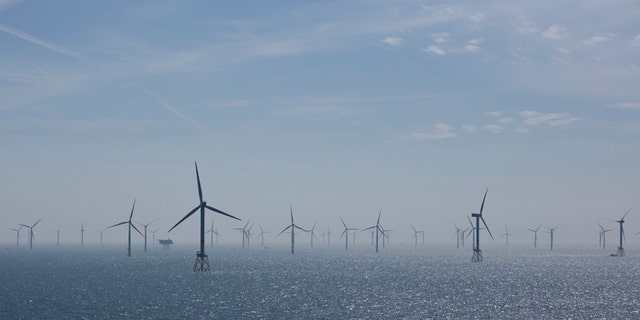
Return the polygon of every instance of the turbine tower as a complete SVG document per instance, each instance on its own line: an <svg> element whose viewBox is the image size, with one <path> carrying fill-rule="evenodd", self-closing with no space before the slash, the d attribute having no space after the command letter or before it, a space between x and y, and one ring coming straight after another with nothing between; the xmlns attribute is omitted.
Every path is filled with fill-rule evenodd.
<svg viewBox="0 0 640 320"><path fill-rule="evenodd" d="M313 241L315 237L317 240L317 237L314 230L316 230L315 229L317 222L312 226L312 227L309 232L310 232L310 246L313 247Z"/></svg>
<svg viewBox="0 0 640 320"><path fill-rule="evenodd" d="M127 224L128 226L128 245L127 249L128 257L132 256L131 255L131 230L132 226L141 236L143 236L141 232L138 229L132 222L132 218L134 211L136 201L134 198L134 200L130 215L129 220L118 223L110 226L105 229L108 229L117 226Z"/></svg>
<svg viewBox="0 0 640 320"><path fill-rule="evenodd" d="M412 230L413 228L414 233L412 237L412 240L416 239L415 240L415 245L417 248L418 240L418 235L421 234L422 234L423 246L424 244L424 231L420 231L416 230L414 226L412 225L411 224Z"/></svg>
<svg viewBox="0 0 640 320"><path fill-rule="evenodd" d="M242 234L242 247L244 250L245 246L245 238L248 243L248 238L249 238L247 226L249 225L250 221L250 220L241 228L232 228L235 230L239 230Z"/></svg>
<svg viewBox="0 0 640 320"><path fill-rule="evenodd" d="M457 240L457 249L461 248L460 247L460 242L461 234L462 232L462 237L464 240L464 231L457 226L454 221L453 225L456 230L455 232L455 236Z"/></svg>
<svg viewBox="0 0 640 320"><path fill-rule="evenodd" d="M554 226L556 227L550 228L546 227L548 230L549 235L550 233L550 250L553 250L554 239L554 235L556 228L557 230L558 225Z"/></svg>
<svg viewBox="0 0 640 320"><path fill-rule="evenodd" d="M200 211L200 251L197 252L196 256L196 260L194 266L194 271L209 271L209 264L208 257L205 253L205 209L207 209L237 220L242 220L233 216L215 208L207 205L206 201L203 200L202 190L198 172L197 161L195 167L196 172L198 189L199 201L199 205L197 206L188 213L167 232L169 232L172 230L198 210Z"/></svg>
<svg viewBox="0 0 640 320"><path fill-rule="evenodd" d="M623 238L625 237L624 232L623 225L625 221L624 220L624 219L632 209L634 207L631 207L623 216L620 220L614 221L618 223L619 223L619 245L618 250L616 256L624 256L625 252L623 246Z"/></svg>
<svg viewBox="0 0 640 320"><path fill-rule="evenodd" d="M482 261L482 252L480 249L480 232L479 234L480 229L479 224L481 220L488 232L493 241L493 237L482 215L488 189L486 189L481 206L479 213L472 213L472 217L476 217L475 229L476 227L475 234L475 242L472 259L473 262L478 262Z"/></svg>
<svg viewBox="0 0 640 320"><path fill-rule="evenodd" d="M294 254L295 240L295 230L296 228L305 232L309 232L309 230L307 230L298 226L294 223L293 213L292 211L292 207L290 204L290 210L291 224L282 230L278 235L279 236L280 235L290 228L291 230L291 254Z"/></svg>
<svg viewBox="0 0 640 320"><path fill-rule="evenodd" d="M376 225L367 228L362 230L363 232L369 230L375 229L375 252L378 253L379 251L379 239L381 234L384 238L385 233L382 228L380 224L381 211L380 209L379 214L377 220Z"/></svg>
<svg viewBox="0 0 640 320"><path fill-rule="evenodd" d="M56 246L59 246L60 232L61 228L60 226L57 230L57 237Z"/></svg>
<svg viewBox="0 0 640 320"><path fill-rule="evenodd" d="M19 244L20 234L20 229L21 231L22 227L21 225L18 229L12 228L8 228L11 230L16 232L16 245L18 248Z"/></svg>
<svg viewBox="0 0 640 320"><path fill-rule="evenodd" d="M31 251L34 237L33 228L43 219L41 218L32 225L31 226L23 224L20 224L21 226L29 229L29 246Z"/></svg>
<svg viewBox="0 0 640 320"><path fill-rule="evenodd" d="M340 219L344 227L344 230L341 235L340 238L341 239L344 234L345 238L345 250L348 250L348 239L349 231L354 231L358 229L356 228L348 228L346 224L342 218L340 216Z"/></svg>
<svg viewBox="0 0 640 320"><path fill-rule="evenodd" d="M84 225L82 222L81 227L81 247L83 247L84 239L84 233L86 230L84 229Z"/></svg>
<svg viewBox="0 0 640 320"><path fill-rule="evenodd" d="M155 236L156 232L160 230L159 228L155 230L150 230L148 231L152 233L152 242L154 246L155 244Z"/></svg>
<svg viewBox="0 0 640 320"><path fill-rule="evenodd" d="M534 248L537 248L537 233L542 226L543 225L540 225L535 229L528 228L526 229L534 233Z"/></svg>

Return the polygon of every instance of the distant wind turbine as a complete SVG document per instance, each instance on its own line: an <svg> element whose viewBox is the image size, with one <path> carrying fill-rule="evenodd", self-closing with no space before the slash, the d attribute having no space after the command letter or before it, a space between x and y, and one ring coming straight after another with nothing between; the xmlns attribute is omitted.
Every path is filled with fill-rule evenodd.
<svg viewBox="0 0 640 320"><path fill-rule="evenodd" d="M314 223L314 224L310 230L309 232L310 234L310 246L313 247L313 242L314 238L318 238L317 237L315 233L315 228L317 223Z"/></svg>
<svg viewBox="0 0 640 320"><path fill-rule="evenodd" d="M296 225L294 222L292 207L291 205L290 208L290 212L291 224L282 230L278 235L279 236L280 235L289 229L291 229L291 254L294 254L295 240L295 229L297 229L301 230L305 232L309 232L309 230L307 230Z"/></svg>
<svg viewBox="0 0 640 320"><path fill-rule="evenodd" d="M384 236L385 234L380 224L381 211L380 209L379 214L377 220L376 225L367 228L362 230L363 231L371 230L375 230L375 252L378 253L379 251L379 239L380 235Z"/></svg>
<svg viewBox="0 0 640 320"><path fill-rule="evenodd" d="M214 229L214 222L212 218L211 229L207 230L205 234L210 233L211 233L210 246L212 249L213 247L213 243L214 235L215 233L216 237L220 235ZM154 234L155 236L155 231ZM155 238L154 241L155 243Z"/></svg>
<svg viewBox="0 0 640 320"><path fill-rule="evenodd" d="M31 251L33 243L34 237L34 235L33 228L43 219L41 218L32 225L31 226L23 224L19 224L22 226L29 229L29 245Z"/></svg>
<svg viewBox="0 0 640 320"><path fill-rule="evenodd" d="M157 218L156 218L146 224L143 224L139 222L137 223L141 224L144 228L144 252L147 252L147 230L148 226L152 224L153 222L157 220Z"/></svg>
<svg viewBox="0 0 640 320"><path fill-rule="evenodd" d="M59 246L60 235L60 231L62 227L59 227L57 230L57 237L56 246Z"/></svg>
<svg viewBox="0 0 640 320"><path fill-rule="evenodd" d="M248 230L247 228L250 222L250 220L246 222L246 224L241 228L232 228L235 230L239 230L242 234L242 247L244 250L245 246L245 241L248 242L249 234L248 235Z"/></svg>
<svg viewBox="0 0 640 320"><path fill-rule="evenodd" d="M509 233L508 229L509 228L505 226L505 229L506 231L501 237L505 238L506 242L506 246L508 246L509 242L509 237L511 237L513 236Z"/></svg>
<svg viewBox="0 0 640 320"><path fill-rule="evenodd" d="M605 229L599 222L598 224L601 230L599 233L600 235L600 244L604 250L606 247L606 232L612 231L614 229Z"/></svg>
<svg viewBox="0 0 640 320"><path fill-rule="evenodd" d="M424 231L420 231L416 230L414 226L412 224L411 226L414 232L412 238L412 240L415 240L415 245L417 248L418 240L418 235L421 234L422 234L422 241L424 246L424 235L425 235Z"/></svg>
<svg viewBox="0 0 640 320"><path fill-rule="evenodd" d="M133 223L132 218L134 211L136 200L134 199L130 215L129 220L118 223L117 223L106 228L107 229L118 226L126 224L128 225L128 245L127 249L128 257L132 256L131 255L131 228L133 227L135 231L137 231L142 237L143 235Z"/></svg>
<svg viewBox="0 0 640 320"><path fill-rule="evenodd" d="M341 235L340 238L342 238L342 236L345 236L345 250L348 250L348 239L349 231L354 231L358 229L356 228L349 228L341 217L340 218L340 219L344 227L344 230Z"/></svg>
<svg viewBox="0 0 640 320"><path fill-rule="evenodd" d="M542 226L543 225L540 225L535 229L528 228L526 229L534 233L534 248L537 248L537 233Z"/></svg>
<svg viewBox="0 0 640 320"><path fill-rule="evenodd" d="M82 222L81 229L81 247L83 247L84 239L84 233L86 230L84 229L84 225Z"/></svg>
<svg viewBox="0 0 640 320"><path fill-rule="evenodd" d="M557 224L556 226L552 228L546 227L548 230L547 232L550 234L550 250L553 250L554 240L554 234L558 226Z"/></svg>
<svg viewBox="0 0 640 320"><path fill-rule="evenodd" d="M461 235L462 232L462 239L464 239L464 231L455 224L455 221L453 224L456 231L455 232L455 236L457 240L457 249L461 248L460 247L460 243Z"/></svg>
<svg viewBox="0 0 640 320"><path fill-rule="evenodd" d="M22 227L21 225L18 229L12 228L8 228L11 230L16 232L16 245L18 248L19 244L20 236L20 231L22 228Z"/></svg>
<svg viewBox="0 0 640 320"><path fill-rule="evenodd" d="M153 245L157 244L155 242L155 236L156 232L160 230L159 228L155 230L150 230L148 231L152 233L152 241Z"/></svg>
<svg viewBox="0 0 640 320"><path fill-rule="evenodd" d="M195 167L196 172L198 189L199 201L199 205L197 206L188 213L177 223L167 232L169 232L172 230L198 210L200 211L200 249L197 253L196 261L194 265L194 271L209 271L209 266L208 257L205 253L205 209L207 209L218 213L237 220L242 220L215 208L207 205L206 201L203 200L202 190L198 172L197 161Z"/></svg>
<svg viewBox="0 0 640 320"><path fill-rule="evenodd" d="M264 247L264 234L270 233L271 232L265 231L264 230L261 226L260 224L259 226L260 232L258 236L261 238L261 246Z"/></svg>

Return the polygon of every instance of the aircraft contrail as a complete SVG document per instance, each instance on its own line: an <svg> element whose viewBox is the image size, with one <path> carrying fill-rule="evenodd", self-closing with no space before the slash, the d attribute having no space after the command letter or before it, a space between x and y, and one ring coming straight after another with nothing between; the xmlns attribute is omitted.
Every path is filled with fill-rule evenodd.
<svg viewBox="0 0 640 320"><path fill-rule="evenodd" d="M85 63L90 63L91 61L85 57L71 50L66 49L55 44L22 31L2 24L0 24L0 31L2 31L29 42ZM126 75L110 68L99 66L103 69L116 75L136 85L153 98L166 110L178 117L189 122L201 130L210 133L203 124L179 111L176 107L168 103L166 99L156 92L150 89L138 82L133 80Z"/></svg>

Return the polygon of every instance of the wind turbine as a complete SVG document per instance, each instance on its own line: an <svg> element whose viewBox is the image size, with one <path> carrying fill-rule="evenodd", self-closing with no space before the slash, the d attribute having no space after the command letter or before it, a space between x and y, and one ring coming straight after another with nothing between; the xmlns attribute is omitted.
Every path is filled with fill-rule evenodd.
<svg viewBox="0 0 640 320"><path fill-rule="evenodd" d="M550 228L546 227L548 230L549 235L550 233L550 250L553 250L554 239L554 235L556 228L557 230L558 225L554 226L556 227Z"/></svg>
<svg viewBox="0 0 640 320"><path fill-rule="evenodd" d="M331 236L331 231L330 226L328 226L327 239L327 246L331 247L330 246Z"/></svg>
<svg viewBox="0 0 640 320"><path fill-rule="evenodd" d="M86 230L84 229L84 225L82 222L81 229L81 247L83 247L84 239L84 233Z"/></svg>
<svg viewBox="0 0 640 320"><path fill-rule="evenodd" d="M316 221L312 227L309 232L310 232L310 244L312 248L313 246L313 242L314 238L317 238L317 236L316 236L314 231L317 223Z"/></svg>
<svg viewBox="0 0 640 320"><path fill-rule="evenodd" d="M20 233L20 229L21 231L22 227L21 225L18 229L12 228L8 228L11 230L16 232L16 236L17 236L16 240L16 244L17 248L19 245Z"/></svg>
<svg viewBox="0 0 640 320"><path fill-rule="evenodd" d="M153 222L157 220L157 219L158 218L154 219L148 223L147 224L143 224L139 222L138 223L142 225L144 228L144 252L148 251L147 250L147 230L148 226L152 224Z"/></svg>
<svg viewBox="0 0 640 320"><path fill-rule="evenodd" d="M505 226L505 228L506 232L500 237L502 237L506 239L506 246L508 246L509 241L509 237L513 236L509 233L508 229L509 228Z"/></svg>
<svg viewBox="0 0 640 320"><path fill-rule="evenodd" d="M205 234L207 233L211 233L210 246L212 249L213 247L213 243L214 233L217 237L218 236L220 235L214 229L214 223L212 218L211 229L207 230ZM155 242L155 232L151 231L154 233L154 244Z"/></svg>
<svg viewBox="0 0 640 320"><path fill-rule="evenodd" d="M606 232L612 231L614 229L604 229L600 223L598 223L599 226L601 230L600 233L600 243L603 249L607 248L606 247Z"/></svg>
<svg viewBox="0 0 640 320"><path fill-rule="evenodd" d="M249 239L247 226L249 225L250 221L250 220L241 228L232 228L235 230L239 230L242 234L242 247L244 250L245 246L245 238L248 243L248 237Z"/></svg>
<svg viewBox="0 0 640 320"><path fill-rule="evenodd" d="M188 213L177 223L167 232L169 232L172 230L198 210L200 211L200 251L197 252L196 259L194 266L194 271L209 271L209 266L208 257L205 253L205 238L204 240L205 232L205 208L218 213L237 220L242 220L233 216L215 208L207 205L206 201L203 200L202 190L197 166L197 161L195 165L197 180L199 200L199 205L197 206Z"/></svg>
<svg viewBox="0 0 640 320"><path fill-rule="evenodd" d="M22 226L29 229L29 243L30 249L31 251L34 237L33 228L43 219L41 218L32 225L31 226L23 224L19 224Z"/></svg>
<svg viewBox="0 0 640 320"><path fill-rule="evenodd" d="M348 239L349 231L354 231L358 229L356 228L348 228L346 224L342 218L340 216L340 219L344 227L344 230L341 235L340 238L341 239L344 234L345 238L345 250L348 250Z"/></svg>
<svg viewBox="0 0 640 320"><path fill-rule="evenodd" d="M415 240L415 245L417 248L418 240L418 235L422 233L423 243L424 246L424 231L420 231L416 230L414 226L412 225L411 224L412 230L413 228L414 233L412 237L412 240L416 239Z"/></svg>
<svg viewBox="0 0 640 320"><path fill-rule="evenodd" d="M379 240L380 234L385 235L385 233L382 228L380 224L380 221L381 211L380 209L379 214L377 220L376 225L366 228L361 231L365 231L375 229L375 252L378 253L379 249Z"/></svg>
<svg viewBox="0 0 640 320"><path fill-rule="evenodd" d="M537 248L537 234L538 230L543 226L541 225L540 225L535 229L528 228L526 229L534 233L534 248Z"/></svg>
<svg viewBox="0 0 640 320"><path fill-rule="evenodd" d="M619 223L619 245L618 250L616 256L624 256L625 254L623 246L623 238L625 237L624 232L623 225L625 221L624 220L624 219L632 209L634 207L631 207L623 216L620 220L614 221L618 223Z"/></svg>
<svg viewBox="0 0 640 320"><path fill-rule="evenodd" d="M60 234L61 227L60 226L57 230L57 239L56 246L59 246L59 242Z"/></svg>
<svg viewBox="0 0 640 320"><path fill-rule="evenodd" d="M453 223L455 230L456 228L455 234L457 241L457 249L461 248L460 247L460 243L461 235L462 232L462 238L464 241L464 235L465 231L464 231L455 224L455 222Z"/></svg>
<svg viewBox="0 0 640 320"><path fill-rule="evenodd" d="M132 226L141 236L143 236L141 232L138 229L132 222L132 218L134 211L136 201L134 198L134 200L130 215L129 220L118 223L110 226L105 229L108 229L117 226L127 224L128 226L128 245L127 250L129 258L131 255L131 230Z"/></svg>
<svg viewBox="0 0 640 320"><path fill-rule="evenodd" d="M155 236L156 232L160 230L159 228L155 230L150 230L148 231L152 233L152 242L154 246L155 244Z"/></svg>
<svg viewBox="0 0 640 320"><path fill-rule="evenodd" d="M264 234L269 233L271 232L266 231L265 232L261 226L260 224L259 226L260 232L258 236L261 238L261 246L264 247Z"/></svg>
<svg viewBox="0 0 640 320"><path fill-rule="evenodd" d="M493 241L493 237L482 215L488 189L488 187L485 192L479 213L472 213L472 217L476 217L475 232L475 244L473 252L472 261L474 262L478 262L482 261L482 252L480 249L480 235L479 233L480 229L479 224L481 220L488 232Z"/></svg>
<svg viewBox="0 0 640 320"><path fill-rule="evenodd" d="M305 232L309 232L309 230L307 230L298 226L294 223L293 213L292 210L292 206L290 206L290 210L291 224L282 230L278 235L279 236L280 235L290 228L291 230L291 254L294 254L295 240L295 230L296 228Z"/></svg>
<svg viewBox="0 0 640 320"><path fill-rule="evenodd" d="M103 234L104 230L100 230L99 233L100 231L100 245L103 246Z"/></svg>

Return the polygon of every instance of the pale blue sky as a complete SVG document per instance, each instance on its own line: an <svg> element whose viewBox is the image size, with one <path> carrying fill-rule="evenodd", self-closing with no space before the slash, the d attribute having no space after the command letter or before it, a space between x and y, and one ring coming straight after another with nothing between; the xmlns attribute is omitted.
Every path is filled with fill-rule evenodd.
<svg viewBox="0 0 640 320"><path fill-rule="evenodd" d="M85 221L88 242L97 242L97 230L126 218L134 198L138 198L136 216L144 222L159 217L156 227L166 230L198 203L193 162L198 160L205 197L209 204L277 233L288 224L288 207L293 204L297 224L309 228L314 222L338 235L340 215L353 227L369 227L381 208L383 226L397 231L395 242L410 242L410 224L426 228L428 242L452 242L452 220L465 225L465 215L478 210L484 189L489 188L485 217L497 237L508 224L514 242L530 242L528 227L559 224L557 242L597 242L596 222L614 226L603 218L617 218L640 200L640 18L640 4L636 1L309 1L270 2L154 1L0 1L0 188L2 198L0 242L11 243L16 235L6 228L44 218L38 228L38 241L54 242L56 229L62 224L65 243L78 242L80 222ZM170 233L177 242L197 242L195 216ZM229 229L240 224L222 217L216 220L226 242L239 242L240 235ZM626 226L629 233L640 231L640 212L631 211ZM105 241L119 241L125 230L105 232Z"/></svg>

